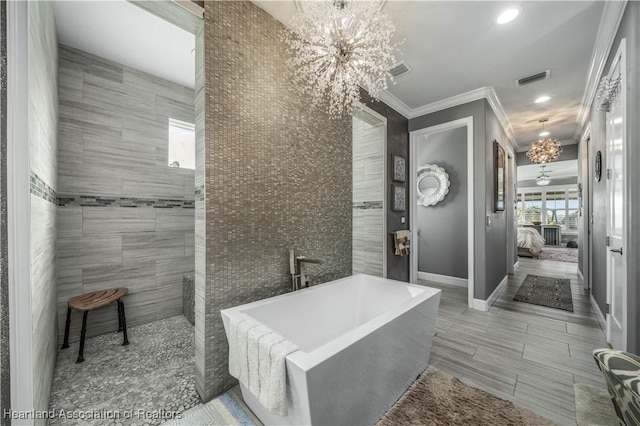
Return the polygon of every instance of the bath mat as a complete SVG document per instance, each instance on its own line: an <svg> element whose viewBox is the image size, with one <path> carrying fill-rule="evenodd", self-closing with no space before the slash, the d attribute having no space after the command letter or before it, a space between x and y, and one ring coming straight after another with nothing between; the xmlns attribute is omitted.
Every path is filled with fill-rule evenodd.
<svg viewBox="0 0 640 426"><path fill-rule="evenodd" d="M574 385L574 389L576 409L577 426L597 426L618 425L618 419L610 396L604 385L602 389L596 387L588 384L579 383Z"/></svg>
<svg viewBox="0 0 640 426"><path fill-rule="evenodd" d="M518 290L513 300L533 304L540 305L573 312L573 307L570 280L566 279L547 277L529 274L524 281Z"/></svg>
<svg viewBox="0 0 640 426"><path fill-rule="evenodd" d="M487 392L467 385L456 378L432 368L427 368L405 393L389 410L377 424L377 426L420 425L440 426L459 425L484 425L519 426L524 425L534 426L553 425L556 424L526 409L516 406L512 402L501 399Z"/></svg>

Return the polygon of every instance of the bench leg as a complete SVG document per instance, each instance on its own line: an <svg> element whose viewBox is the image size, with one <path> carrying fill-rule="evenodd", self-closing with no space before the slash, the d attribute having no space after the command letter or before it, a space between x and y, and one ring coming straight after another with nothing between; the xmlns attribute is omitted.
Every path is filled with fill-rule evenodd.
<svg viewBox="0 0 640 426"><path fill-rule="evenodd" d="M129 345L129 343L127 333L126 319L124 302L120 299L118 302L121 312L121 317L123 336L123 346Z"/></svg>
<svg viewBox="0 0 640 426"><path fill-rule="evenodd" d="M117 304L118 318L118 332L120 332L123 330L122 321L122 310L121 305L118 300Z"/></svg>
<svg viewBox="0 0 640 426"><path fill-rule="evenodd" d="M79 353L76 363L80 363L85 361L83 360L85 360L83 356L84 346L86 334L86 328L88 311L84 311L83 316L83 321L81 333L81 338L80 342Z"/></svg>
<svg viewBox="0 0 640 426"><path fill-rule="evenodd" d="M70 348L69 347L68 338L69 340L70 323L71 309L72 308L68 307L66 321L65 328L65 332L63 344L61 348L62 349Z"/></svg>

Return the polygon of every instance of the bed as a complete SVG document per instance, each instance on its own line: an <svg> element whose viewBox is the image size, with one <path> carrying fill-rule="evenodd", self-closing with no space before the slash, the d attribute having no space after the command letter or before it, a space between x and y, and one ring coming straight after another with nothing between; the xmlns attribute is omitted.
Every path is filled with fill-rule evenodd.
<svg viewBox="0 0 640 426"><path fill-rule="evenodd" d="M518 255L521 256L537 258L542 250L542 249L545 244L545 240L536 229L528 227L521 228L518 228L517 237Z"/></svg>

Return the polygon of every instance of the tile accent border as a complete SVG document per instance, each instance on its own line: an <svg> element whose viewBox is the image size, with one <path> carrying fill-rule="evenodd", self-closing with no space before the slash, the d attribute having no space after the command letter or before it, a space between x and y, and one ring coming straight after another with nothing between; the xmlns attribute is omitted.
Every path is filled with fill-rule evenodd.
<svg viewBox="0 0 640 426"><path fill-rule="evenodd" d="M31 171L30 178L30 193L38 197L55 205L59 204L58 203L58 197L56 191L51 187L42 179L35 173Z"/></svg>
<svg viewBox="0 0 640 426"><path fill-rule="evenodd" d="M383 209L383 201L367 201L365 202L354 202L353 205L353 209L361 209L365 210L374 209Z"/></svg>
<svg viewBox="0 0 640 426"><path fill-rule="evenodd" d="M176 208L195 209L195 202L191 200L171 199L145 198L119 197L87 196L78 196L66 195L64 196L59 196L57 200L57 205L61 207L79 206L96 207L112 207L135 208L141 207L156 208L163 208L167 209Z"/></svg>

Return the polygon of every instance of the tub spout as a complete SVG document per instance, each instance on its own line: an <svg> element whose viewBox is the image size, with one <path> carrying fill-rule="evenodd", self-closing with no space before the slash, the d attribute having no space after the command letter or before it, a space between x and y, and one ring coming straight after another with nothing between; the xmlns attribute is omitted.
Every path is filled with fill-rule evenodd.
<svg viewBox="0 0 640 426"><path fill-rule="evenodd" d="M295 249L290 249L290 271L292 278L292 286L293 292L302 288L309 287L309 278L306 274L306 270L305 263L320 264L323 262L316 259L310 259L303 256L296 256Z"/></svg>
<svg viewBox="0 0 640 426"><path fill-rule="evenodd" d="M299 256L295 259L297 260L298 268L300 276L300 284L302 288L310 287L309 278L306 274L306 270L305 263L319 264L323 263L319 260L313 259L309 259L303 256Z"/></svg>

